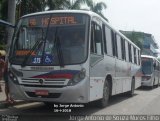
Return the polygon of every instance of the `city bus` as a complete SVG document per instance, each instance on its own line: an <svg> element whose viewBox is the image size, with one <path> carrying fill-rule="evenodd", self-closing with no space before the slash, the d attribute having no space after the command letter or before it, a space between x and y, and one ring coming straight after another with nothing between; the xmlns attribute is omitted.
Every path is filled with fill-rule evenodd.
<svg viewBox="0 0 160 121"><path fill-rule="evenodd" d="M159 86L160 76L160 63L157 59L157 58L152 56L146 55L141 55L141 59L142 63L141 61L142 69L141 68L142 72L142 86L147 86L153 88L156 84L157 88Z"/></svg>
<svg viewBox="0 0 160 121"><path fill-rule="evenodd" d="M93 12L82 10L56 10L52 11L48 11L35 13L23 16L16 25L9 54L9 84L11 95L14 99L24 100L40 101L46 103L86 103L94 101L101 107L106 107L110 96L126 92L128 95L132 96L135 89L141 86L140 69L141 65L140 54L140 49L121 33L113 28L105 19ZM79 38L84 41L79 42Z"/></svg>

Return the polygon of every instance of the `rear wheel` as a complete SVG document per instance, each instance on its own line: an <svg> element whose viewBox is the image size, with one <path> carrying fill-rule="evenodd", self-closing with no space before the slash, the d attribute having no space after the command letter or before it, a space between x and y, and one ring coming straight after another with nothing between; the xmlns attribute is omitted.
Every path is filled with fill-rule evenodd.
<svg viewBox="0 0 160 121"><path fill-rule="evenodd" d="M155 82L155 77L153 83L153 84L151 88L152 90L154 88Z"/></svg>
<svg viewBox="0 0 160 121"><path fill-rule="evenodd" d="M135 79L133 77L131 85L131 89L128 93L127 92L128 96L132 97L134 95L135 87Z"/></svg>
<svg viewBox="0 0 160 121"><path fill-rule="evenodd" d="M157 87L159 87L159 78L158 81Z"/></svg>
<svg viewBox="0 0 160 121"><path fill-rule="evenodd" d="M103 89L103 98L99 100L98 101L98 106L101 108L103 108L107 106L108 104L110 93L110 85L108 81L105 81Z"/></svg>

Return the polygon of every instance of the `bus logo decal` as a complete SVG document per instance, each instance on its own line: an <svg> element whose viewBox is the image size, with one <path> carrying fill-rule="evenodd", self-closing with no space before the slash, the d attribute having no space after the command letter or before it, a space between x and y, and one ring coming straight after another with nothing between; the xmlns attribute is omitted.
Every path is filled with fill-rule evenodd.
<svg viewBox="0 0 160 121"><path fill-rule="evenodd" d="M39 82L41 85L45 82L44 81L43 79L40 79Z"/></svg>

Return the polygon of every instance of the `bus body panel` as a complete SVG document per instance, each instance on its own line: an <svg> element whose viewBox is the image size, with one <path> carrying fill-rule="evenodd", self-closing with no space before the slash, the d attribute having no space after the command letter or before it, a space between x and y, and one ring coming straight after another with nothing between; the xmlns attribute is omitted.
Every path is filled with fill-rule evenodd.
<svg viewBox="0 0 160 121"><path fill-rule="evenodd" d="M90 94L90 101L96 100L102 98L103 94L103 90L104 82L106 78L107 74L114 75L115 73L115 68L114 70L115 64L115 58L110 57L106 58L105 55L101 60L94 65L94 64L92 65L91 63L90 74L90 87L91 85ZM114 90L113 93L115 93Z"/></svg>
<svg viewBox="0 0 160 121"><path fill-rule="evenodd" d="M110 95L115 95L117 94L126 92L131 90L131 85L132 77L135 77L135 89L139 87L140 87L141 83L141 78L138 74L137 76L137 71L140 72L140 67L130 63L127 63L121 60L119 60L110 56L105 55L103 59L98 63L95 66L91 67L90 72L90 84L91 88L90 93L90 101L96 100L100 98L102 98L104 81L108 75L111 75L112 79L112 94ZM119 64L116 64L117 63Z"/></svg>

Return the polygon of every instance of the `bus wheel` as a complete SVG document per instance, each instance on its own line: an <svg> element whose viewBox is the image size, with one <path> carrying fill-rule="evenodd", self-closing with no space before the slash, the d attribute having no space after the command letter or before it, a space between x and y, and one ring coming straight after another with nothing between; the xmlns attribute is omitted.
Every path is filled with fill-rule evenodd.
<svg viewBox="0 0 160 121"><path fill-rule="evenodd" d="M152 87L151 85L151 89L154 89L155 81L155 77L154 80Z"/></svg>
<svg viewBox="0 0 160 121"><path fill-rule="evenodd" d="M98 101L98 107L103 108L105 108L108 104L108 102L110 94L110 85L108 81L105 81L103 89L103 98L99 100Z"/></svg>
<svg viewBox="0 0 160 121"><path fill-rule="evenodd" d="M128 93L127 92L128 96L132 97L134 95L135 85L135 79L133 77L131 85L131 89Z"/></svg>

